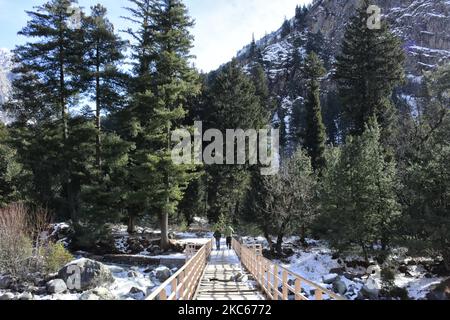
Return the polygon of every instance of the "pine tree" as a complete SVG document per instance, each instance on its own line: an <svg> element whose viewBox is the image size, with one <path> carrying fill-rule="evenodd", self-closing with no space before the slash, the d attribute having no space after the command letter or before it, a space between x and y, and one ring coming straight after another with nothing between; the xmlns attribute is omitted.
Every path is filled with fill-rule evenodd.
<svg viewBox="0 0 450 320"><path fill-rule="evenodd" d="M281 37L284 38L288 36L291 32L291 22L285 18L284 22L281 29Z"/></svg>
<svg viewBox="0 0 450 320"><path fill-rule="evenodd" d="M304 142L304 146L312 160L312 165L315 170L319 170L324 167L325 163L324 154L325 151L326 137L325 127L323 123L321 106L320 101L320 78L325 75L325 69L324 69L321 61L315 53L310 53L305 62L305 66L304 71L305 75L308 80L308 92L305 105L306 111L306 124Z"/></svg>
<svg viewBox="0 0 450 320"><path fill-rule="evenodd" d="M25 185L26 175L21 164L18 162L17 151L12 148L9 140L10 138L8 129L0 122L0 208L1 208L13 202L23 199L25 194L24 189Z"/></svg>
<svg viewBox="0 0 450 320"><path fill-rule="evenodd" d="M211 79L206 93L207 97L204 108L207 121L204 125L204 129L215 128L224 133L228 128L239 128L244 130L261 128L268 124L268 112L261 103L261 96L258 96L252 80L240 68L234 59ZM222 213L231 218L236 217L243 205L244 193L250 177L248 165L228 165L226 166L209 166L205 168L208 175L208 188L209 218L215 222Z"/></svg>
<svg viewBox="0 0 450 320"><path fill-rule="evenodd" d="M261 49L256 43L254 34L253 33L252 40L252 41L250 45L248 56L249 60L250 60L255 63L262 65L264 64L263 57L261 50Z"/></svg>
<svg viewBox="0 0 450 320"><path fill-rule="evenodd" d="M284 237L298 229L303 240L308 236L309 229L316 213L316 209L314 201L314 197L317 181L312 168L310 159L304 151L300 150L293 154L291 158L285 160L282 165L279 174L271 176L261 176L255 171L252 177L252 188L247 197L246 207L249 211L246 218L259 226L270 244L272 250L276 250L279 255L282 255L282 245ZM272 244L271 235L276 235L276 243L275 248Z"/></svg>
<svg viewBox="0 0 450 320"><path fill-rule="evenodd" d="M250 71L252 80L255 88L256 95L260 98L260 102L261 106L265 109L265 114L262 114L263 117L267 119L271 117L274 111L274 104L270 94L267 77L263 67L260 63L255 63L252 67Z"/></svg>
<svg viewBox="0 0 450 320"><path fill-rule="evenodd" d="M342 251L357 246L361 248L367 260L373 244L380 242L386 250L394 238L400 215L400 207L398 203L396 192L396 168L394 162L385 160L383 147L380 142L380 128L376 121L370 121L361 137L349 137L346 145L341 148L330 149L327 154L327 169L323 171L321 198L322 215L318 220L316 225L323 237L331 242L333 247Z"/></svg>
<svg viewBox="0 0 450 320"><path fill-rule="evenodd" d="M106 17L107 9L99 4L91 8L91 15L86 18L84 22L86 59L87 71L84 78L87 82L87 88L95 104L96 140L96 165L100 168L102 163L101 158L101 119L103 111L113 112L123 104L123 89L125 85L125 77L123 73L119 71L119 65L124 59L123 51L125 50L126 42L120 39L120 37L114 33L114 28L112 24Z"/></svg>
<svg viewBox="0 0 450 320"><path fill-rule="evenodd" d="M48 182L48 185L38 187L43 193L40 198L54 198L52 185L56 179L60 179L61 183L56 189L62 189L62 194L65 199L65 204L59 211L69 211L73 221L77 221L76 199L78 191L72 181L71 160L68 155L71 147L68 143L69 135L69 108L77 103L77 96L83 89L81 78L83 67L83 33L81 29L71 28L70 22L73 14L71 8L76 2L71 0L53 0L40 6L36 7L36 11L27 12L30 18L26 27L21 30L19 34L35 41L29 41L24 45L19 46L14 50L15 60L20 63L13 71L16 75L13 85L13 96L7 108L11 111L13 115L18 115L17 120L24 124L30 121L35 125L29 124L30 132L35 131L36 136L28 136L29 140L21 143L36 143L36 149L42 148L46 144L48 149L56 152L49 157L36 158L32 166L36 171L40 171L46 166L53 168L43 175L56 175L40 181L38 184ZM23 144L17 147L19 153L25 156L24 150L30 147ZM60 131L59 137L54 135L55 129ZM53 162L44 164L45 159ZM54 167L60 167L55 173ZM80 12L80 19L84 16Z"/></svg>
<svg viewBox="0 0 450 320"><path fill-rule="evenodd" d="M126 31L133 40L131 44L131 56L133 63L133 76L129 83L128 90L130 97L129 105L123 110L118 112L117 116L122 138L134 144L134 149L130 154L130 158L127 166L128 180L126 195L127 200L125 210L128 216L128 233L135 233L136 218L141 217L151 209L152 197L154 193L153 184L154 177L152 175L155 169L155 161L148 156L154 152L150 138L151 134L150 124L153 114L154 102L151 88L152 82L152 74L151 65L155 59L154 36L151 26L153 9L151 0L130 0L132 6L127 8L131 16L123 18L137 26L135 29L130 28Z"/></svg>
<svg viewBox="0 0 450 320"><path fill-rule="evenodd" d="M74 102L75 96L81 91L80 70L82 66L83 49L82 42L82 31L78 29L72 29L69 23L72 13L70 9L76 2L72 0L53 0L41 6L36 7L36 11L27 12L30 17L27 26L20 31L19 35L36 39L36 43L30 42L15 49L16 60L21 64L14 72L18 74L26 74L30 72L37 77L41 83L39 87L45 99L45 105L52 109L52 116L60 115L62 126L62 135L66 140L69 134L68 123L68 109L70 104Z"/></svg>
<svg viewBox="0 0 450 320"><path fill-rule="evenodd" d="M348 130L349 134L360 134L364 131L365 125L371 116L376 116L384 131L384 136L388 135L387 131L392 120L393 109L391 100L392 90L404 80L403 62L405 58L400 41L390 30L386 22L382 21L381 29L369 29L367 25L368 16L366 12L370 2L364 0L354 16L350 20L346 30L342 46L342 53L337 57L336 70L336 78L338 82L339 92L343 101L344 113L349 125Z"/></svg>
<svg viewBox="0 0 450 320"><path fill-rule="evenodd" d="M193 177L191 173L192 167L188 165L175 165L171 159L172 144L171 139L171 131L180 127L186 114L185 105L188 97L197 95L200 89L197 72L190 65L190 50L192 46L193 38L189 30L195 23L189 18L187 9L181 0L157 0L153 2L154 8L153 14L156 52L155 67L153 82L153 90L155 97L155 116L152 125L156 131L156 140L155 138L158 174L162 174L163 180L157 183L157 189L161 196L159 200L159 211L161 215L161 247L164 251L169 248L168 230L169 216L175 212L186 188Z"/></svg>
<svg viewBox="0 0 450 320"><path fill-rule="evenodd" d="M139 22L139 30L129 32L136 37L137 42L134 46L135 69L136 79L131 89L134 97L129 113L130 127L135 129L136 152L132 155L133 171L132 175L136 182L134 189L133 202L138 206L142 203L146 204L143 209L147 212L150 208L159 214L162 234L161 245L163 250L169 249L168 232L169 216L174 213L192 176L192 165L176 165L172 162L171 155L172 148L171 131L180 128L186 115L185 106L189 97L198 94L200 88L196 71L190 65L190 51L193 39L189 32L193 24L183 3L178 0L131 0L136 6L130 10L133 16L132 21Z"/></svg>
<svg viewBox="0 0 450 320"><path fill-rule="evenodd" d="M429 99L423 114L419 115L415 122L418 126L413 130L415 134L411 140L411 146L407 149L404 172L402 172L402 181L404 186L402 196L406 210L403 233L407 240L407 245L414 253L433 253L438 257L442 258L446 269L450 271L450 217L449 213L450 193L450 172L448 164L450 157L450 112L448 108L450 101L450 65L440 66L435 72L425 74L426 86Z"/></svg>

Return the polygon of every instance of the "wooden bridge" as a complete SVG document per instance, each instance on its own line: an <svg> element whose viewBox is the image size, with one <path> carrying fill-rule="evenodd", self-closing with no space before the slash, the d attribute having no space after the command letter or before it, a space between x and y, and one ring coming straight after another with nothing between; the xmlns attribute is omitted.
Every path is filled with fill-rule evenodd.
<svg viewBox="0 0 450 320"><path fill-rule="evenodd" d="M263 257L261 245L245 245L233 238L232 249L213 250L213 240L209 241L196 252L195 245L188 245L186 252L187 260L184 266L150 295L146 300L344 300L346 299Z"/></svg>

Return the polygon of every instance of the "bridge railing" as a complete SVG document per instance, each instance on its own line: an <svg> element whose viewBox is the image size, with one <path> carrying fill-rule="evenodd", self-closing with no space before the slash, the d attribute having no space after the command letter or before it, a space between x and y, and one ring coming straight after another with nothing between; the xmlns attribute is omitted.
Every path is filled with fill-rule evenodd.
<svg viewBox="0 0 450 320"><path fill-rule="evenodd" d="M189 259L185 265L147 297L146 300L190 300L193 298L199 283L206 267L209 257L211 253L213 240L209 240L204 246ZM190 252L187 252L188 256L192 254L192 246L186 249Z"/></svg>
<svg viewBox="0 0 450 320"><path fill-rule="evenodd" d="M241 260L243 265L252 275L266 295L272 300L313 300L306 296L306 292L312 293L315 300L346 300L345 298L332 292L305 278L263 257L261 245L246 245L242 244L237 240L233 238L233 248Z"/></svg>

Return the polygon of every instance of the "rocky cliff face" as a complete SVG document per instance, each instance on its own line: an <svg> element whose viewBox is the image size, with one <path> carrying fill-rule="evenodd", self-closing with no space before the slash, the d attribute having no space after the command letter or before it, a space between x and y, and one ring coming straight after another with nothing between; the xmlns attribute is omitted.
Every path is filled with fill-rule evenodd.
<svg viewBox="0 0 450 320"><path fill-rule="evenodd" d="M423 70L430 70L437 64L450 60L450 1L446 0L379 0L373 2L381 8L384 18L388 20L394 32L404 41L408 59L407 64L407 71L419 77ZM311 31L315 33L320 30L330 42L334 52L338 52L345 28L345 23L352 14L360 1L356 0L323 0L314 2L308 17L308 24Z"/></svg>
<svg viewBox="0 0 450 320"><path fill-rule="evenodd" d="M323 45L328 59L328 76L323 80L322 95L326 98L327 93L335 89L334 82L331 78L334 58L339 53L347 22L360 4L360 0L315 0L310 6L305 21L306 29L295 27L295 17L291 21L291 32L286 35L281 28L255 43L262 53L264 64L270 83L272 95L278 102L278 113L274 119L285 119L287 131L285 135L289 135L289 122L293 106L297 101L301 101L303 97L288 92L289 83L290 61L295 50L299 50L300 54L304 56L306 52L306 44L311 34L322 33L325 41ZM420 93L423 76L423 72L434 69L437 65L450 62L450 0L373 0L373 4L377 5L381 8L382 18L388 21L392 30L403 42L407 59L405 66L407 81L404 87L400 88L398 97L408 103L412 112L419 109L421 104ZM248 45L241 50L237 56L244 68L253 62L249 54L251 46ZM302 86L298 83L294 86Z"/></svg>

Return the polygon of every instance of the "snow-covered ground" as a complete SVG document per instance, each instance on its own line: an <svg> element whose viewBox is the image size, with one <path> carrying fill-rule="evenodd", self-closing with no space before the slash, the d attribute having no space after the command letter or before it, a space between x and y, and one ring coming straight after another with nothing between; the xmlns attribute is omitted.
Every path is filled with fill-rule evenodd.
<svg viewBox="0 0 450 320"><path fill-rule="evenodd" d="M300 247L294 247L295 254L286 260L281 261L277 261L280 265L293 272L330 290L333 290L333 285L324 283L325 280L331 276L338 276L330 271L344 268L345 272L339 278L346 284L347 290L346 297L352 300L358 297L358 293L370 278L366 268L362 267L349 268L341 259L333 259L333 253L325 242L320 241L308 240L310 246L307 250ZM408 274L397 272L395 276L395 285L406 289L410 298L415 300L424 299L433 287L443 282L447 278L432 276L420 265L412 265L408 267ZM265 238L261 237L255 238L244 238L245 243L258 243L267 248L268 244ZM379 285L381 281L379 273L371 276ZM286 243L296 243L298 238L293 237L286 239ZM360 261L365 260L361 257L355 256L350 260ZM351 275L351 279L347 278L346 275ZM414 260L419 262L420 258ZM407 262L409 258L404 258ZM348 256L345 260L349 260ZM398 259L401 257L394 257Z"/></svg>
<svg viewBox="0 0 450 320"><path fill-rule="evenodd" d="M345 296L351 300L358 298L358 294L369 279L369 272L366 268L356 265L349 267L347 261L364 261L361 257L356 256L341 258L337 258L327 244L322 241L307 240L309 245L306 249L299 245L299 237L285 238L285 244L293 249L294 253L291 257L276 262L288 270L316 283L325 288L333 291L333 286L328 279L338 277L337 271L340 275L339 278L345 285L347 289ZM115 279L114 283L100 290L100 292L90 292L35 296L34 299L41 300L65 300L96 299L101 296L122 300L142 300L161 284L156 275L156 269L161 268L156 266L142 267L106 264ZM395 285L406 289L411 299L425 299L428 293L437 285L447 279L431 275L419 262L422 258L414 258L414 262L400 249L393 253L391 259L402 262L407 265L407 272L396 272ZM175 238L182 243L189 243L204 244L212 238L212 233L174 232ZM256 243L261 244L267 249L268 243L264 237L243 237L244 242L248 244ZM151 256L155 258L185 259L185 253L173 253L169 255ZM374 279L379 285L380 279L379 274L371 275L370 279ZM7 291L0 289L0 296ZM172 269L171 274L175 273L178 269Z"/></svg>
<svg viewBox="0 0 450 320"><path fill-rule="evenodd" d="M99 298L108 300L112 299L119 300L142 300L154 290L159 287L161 283L156 275L156 270L167 268L166 266L155 266L141 267L112 264L105 264L111 272L114 279L112 284L96 290L92 290L81 293L69 293L49 295L34 295L32 299L39 300L96 300ZM174 234L177 241L182 244L190 243L203 244L212 238L212 233L207 233L203 234L188 232L175 232ZM117 247L124 249L128 236L125 226L115 226L114 231ZM173 259L177 259L182 260L186 258L185 253L175 253L155 255L146 251L134 256L150 256L155 259L164 259L168 260ZM69 228L67 224L58 224L53 227L51 236L56 238L61 230ZM146 232L154 234L160 234L157 231L148 229L139 228L138 232L142 233ZM8 291L6 290L0 290L0 297ZM170 270L172 274L176 272L176 268ZM17 299L21 294L14 293ZM66 239L62 239L62 243L66 243ZM75 258L82 258L79 254Z"/></svg>

